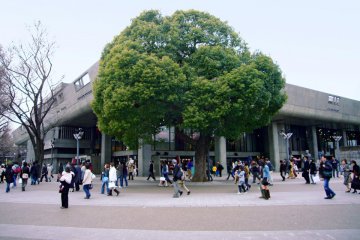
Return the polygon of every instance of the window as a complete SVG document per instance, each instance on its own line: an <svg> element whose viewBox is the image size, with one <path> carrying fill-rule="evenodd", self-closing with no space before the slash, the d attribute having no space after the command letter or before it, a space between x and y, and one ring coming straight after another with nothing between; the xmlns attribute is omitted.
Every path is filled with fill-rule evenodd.
<svg viewBox="0 0 360 240"><path fill-rule="evenodd" d="M79 90L89 83L90 83L91 80L88 73L87 73L74 82L75 90L77 91Z"/></svg>

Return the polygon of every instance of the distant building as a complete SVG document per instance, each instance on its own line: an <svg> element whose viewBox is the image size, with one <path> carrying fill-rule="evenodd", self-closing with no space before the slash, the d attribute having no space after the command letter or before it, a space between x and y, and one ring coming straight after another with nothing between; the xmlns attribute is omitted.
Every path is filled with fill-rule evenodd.
<svg viewBox="0 0 360 240"><path fill-rule="evenodd" d="M288 96L287 102L268 126L257 129L251 133L244 134L238 141L230 141L221 136L216 138L215 144L210 151L210 156L213 161L219 161L225 166L234 160L246 159L250 156L267 155L273 162L278 170L278 160L287 158L287 153L297 157L310 154L315 158L325 155L334 155L351 159L360 159L360 102L343 97L293 85L287 83L285 89ZM154 137L153 145L145 144L138 149L130 150L121 142L112 137L101 133L96 127L97 119L90 106L93 97L92 90L92 83L96 77L98 70L97 62L72 83L63 83L58 86L55 105L45 121L57 125L48 131L45 141L45 161L53 162L56 167L60 162L66 163L76 156L76 141L73 135L78 128L83 128L84 134L80 141L80 155L92 160L95 171L99 172L105 162L125 160L131 157L135 160L138 167L139 175L146 175L150 160L154 160L155 168L159 168L159 160L169 160L178 156L182 159L194 159L194 151L190 146L177 137L173 127L164 127L161 133ZM27 147L27 161L34 161L34 153L26 131L20 127L14 133L15 144ZM286 149L286 140L282 137L284 133L293 133L288 143L290 148ZM337 151L334 136L340 136L339 146L341 151Z"/></svg>

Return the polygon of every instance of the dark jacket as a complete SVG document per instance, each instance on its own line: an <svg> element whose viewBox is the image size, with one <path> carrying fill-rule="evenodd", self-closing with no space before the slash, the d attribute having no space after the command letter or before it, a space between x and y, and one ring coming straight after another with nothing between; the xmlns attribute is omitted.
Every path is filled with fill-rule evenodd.
<svg viewBox="0 0 360 240"><path fill-rule="evenodd" d="M152 173L154 169L153 167L153 163L150 163L149 170L150 173Z"/></svg>
<svg viewBox="0 0 360 240"><path fill-rule="evenodd" d="M310 174L314 175L315 173L316 175L317 170L315 162L311 162L310 165Z"/></svg>
<svg viewBox="0 0 360 240"><path fill-rule="evenodd" d="M280 166L280 172L286 172L286 164L285 163L281 163Z"/></svg>
<svg viewBox="0 0 360 240"><path fill-rule="evenodd" d="M174 167L173 172L173 181L175 182L180 179L178 179L179 171L181 171L180 167L177 163Z"/></svg>
<svg viewBox="0 0 360 240"><path fill-rule="evenodd" d="M30 177L30 170L28 166L24 166L26 167L22 167L21 174L20 175L22 179L23 173L28 174L28 177Z"/></svg>
<svg viewBox="0 0 360 240"><path fill-rule="evenodd" d="M14 178L14 171L13 171L11 166L7 166L6 171L5 169L5 174L6 182L9 183L13 183L14 181L13 176Z"/></svg>
<svg viewBox="0 0 360 240"><path fill-rule="evenodd" d="M38 166L39 165L35 164L30 168L30 172L31 176L36 177L38 177Z"/></svg>

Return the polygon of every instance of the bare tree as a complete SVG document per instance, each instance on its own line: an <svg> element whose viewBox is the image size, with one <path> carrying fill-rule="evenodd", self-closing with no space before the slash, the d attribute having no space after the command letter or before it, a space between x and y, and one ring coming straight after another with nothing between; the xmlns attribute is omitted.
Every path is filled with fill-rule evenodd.
<svg viewBox="0 0 360 240"><path fill-rule="evenodd" d="M31 36L31 40L25 44L14 45L10 47L8 51L0 53L0 66L3 70L3 78L6 84L5 94L10 104L4 106L11 115L2 115L11 121L21 125L25 128L28 134L34 150L36 160L42 164L44 159L44 138L50 126L44 126L44 120L51 109L55 101L54 94L54 87L59 82L53 82L51 75L53 68L52 57L55 43L48 40L47 33L39 21L29 31Z"/></svg>
<svg viewBox="0 0 360 240"><path fill-rule="evenodd" d="M0 138L1 138L3 134L4 134L8 127L8 119L3 115L6 115L8 110L8 102L10 101L7 101L6 89L5 74L3 67L0 66L0 102L3 104L0 104ZM4 54L3 53L1 45L0 48L0 55Z"/></svg>

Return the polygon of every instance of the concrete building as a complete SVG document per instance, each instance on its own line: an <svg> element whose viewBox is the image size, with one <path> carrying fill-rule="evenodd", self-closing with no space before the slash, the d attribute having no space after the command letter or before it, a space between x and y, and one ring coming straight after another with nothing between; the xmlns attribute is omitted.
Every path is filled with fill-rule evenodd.
<svg viewBox="0 0 360 240"><path fill-rule="evenodd" d="M291 155L298 157L309 153L315 158L328 154L336 154L336 158L360 159L360 102L343 97L293 85L287 83L285 89L288 96L287 102L268 126L264 127L243 135L240 140L231 141L220 136L215 138L215 143L211 149L210 156L213 161L220 161L224 167L232 161L260 155L268 156L275 165L278 171L279 160ZM122 142L100 132L96 127L97 119L91 108L90 104L93 98L92 89L92 83L95 79L98 71L98 63L97 62L72 83L63 83L58 86L56 103L45 122L55 124L55 128L49 129L45 139L45 160L57 165L61 162L65 163L76 157L76 141L73 135L77 129L82 128L84 132L83 138L79 140L80 155L91 159L94 166L95 172L100 172L101 167L106 162L124 160L130 157L134 158L138 166L139 175L146 175L150 160L154 160L157 174L160 172L159 167L160 160L169 160L177 156L183 159L194 159L194 150L177 137L172 127L164 127L161 133L154 137L154 144L142 144L139 149L129 150ZM14 133L16 145L27 147L27 161L35 160L33 151L26 131L20 127ZM289 133L293 134L287 141L284 136ZM340 141L335 141L335 136L341 137Z"/></svg>

